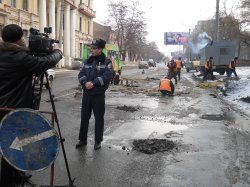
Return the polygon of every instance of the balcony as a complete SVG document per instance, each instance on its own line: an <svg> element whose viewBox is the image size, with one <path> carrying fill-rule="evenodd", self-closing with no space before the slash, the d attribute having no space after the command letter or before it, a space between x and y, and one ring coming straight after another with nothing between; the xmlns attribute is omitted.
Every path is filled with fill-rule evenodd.
<svg viewBox="0 0 250 187"><path fill-rule="evenodd" d="M95 18L96 12L94 11L86 5L84 3L80 3L82 4L79 4L79 11L83 14L91 18Z"/></svg>
<svg viewBox="0 0 250 187"><path fill-rule="evenodd" d="M72 9L76 9L77 8L74 4L74 0L65 0L66 3L70 4L71 8Z"/></svg>

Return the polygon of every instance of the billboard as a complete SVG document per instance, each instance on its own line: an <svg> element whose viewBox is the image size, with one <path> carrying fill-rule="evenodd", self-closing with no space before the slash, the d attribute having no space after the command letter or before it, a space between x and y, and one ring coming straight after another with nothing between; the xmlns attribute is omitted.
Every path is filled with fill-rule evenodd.
<svg viewBox="0 0 250 187"><path fill-rule="evenodd" d="M189 34L188 32L165 32L164 35L164 44L167 45L186 45L188 44L188 40Z"/></svg>

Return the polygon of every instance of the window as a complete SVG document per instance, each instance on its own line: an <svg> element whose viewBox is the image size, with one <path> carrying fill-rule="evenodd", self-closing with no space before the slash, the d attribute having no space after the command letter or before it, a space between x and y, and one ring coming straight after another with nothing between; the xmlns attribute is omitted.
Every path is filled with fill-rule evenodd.
<svg viewBox="0 0 250 187"><path fill-rule="evenodd" d="M79 55L81 59L83 57L82 52L83 44L81 42L80 44L79 48L80 46L79 51L80 55Z"/></svg>
<svg viewBox="0 0 250 187"><path fill-rule="evenodd" d="M79 31L82 31L82 17L80 17L79 24Z"/></svg>
<svg viewBox="0 0 250 187"><path fill-rule="evenodd" d="M87 29L87 34L90 34L90 21L88 21L88 29L87 27L88 31Z"/></svg>
<svg viewBox="0 0 250 187"><path fill-rule="evenodd" d="M28 11L28 0L23 0L23 10L24 10Z"/></svg>
<svg viewBox="0 0 250 187"><path fill-rule="evenodd" d="M9 2L10 6L15 7L16 7L16 0L9 0Z"/></svg>
<svg viewBox="0 0 250 187"><path fill-rule="evenodd" d="M28 30L23 30L23 37L27 46L28 43L28 32L29 34Z"/></svg>
<svg viewBox="0 0 250 187"><path fill-rule="evenodd" d="M0 35L1 37L2 28L3 30L3 25L0 25Z"/></svg>
<svg viewBox="0 0 250 187"><path fill-rule="evenodd" d="M229 54L228 49L229 48L220 48L220 54L223 55L228 55Z"/></svg>

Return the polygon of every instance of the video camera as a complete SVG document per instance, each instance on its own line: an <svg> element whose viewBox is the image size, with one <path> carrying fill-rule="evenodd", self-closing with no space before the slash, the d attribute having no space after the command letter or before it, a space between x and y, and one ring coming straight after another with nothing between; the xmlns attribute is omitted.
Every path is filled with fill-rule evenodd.
<svg viewBox="0 0 250 187"><path fill-rule="evenodd" d="M44 29L44 33L40 33L39 30L38 30L34 28L30 28L29 45L29 47L31 51L31 53L39 55L45 55L49 53L53 50L53 44L55 43L59 43L59 41L54 39L49 38L48 34L52 32L52 28L50 27L45 27Z"/></svg>

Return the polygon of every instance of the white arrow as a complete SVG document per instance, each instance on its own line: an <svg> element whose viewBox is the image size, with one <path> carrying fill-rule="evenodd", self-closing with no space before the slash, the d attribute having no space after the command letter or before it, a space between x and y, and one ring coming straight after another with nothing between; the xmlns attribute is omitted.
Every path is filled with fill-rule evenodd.
<svg viewBox="0 0 250 187"><path fill-rule="evenodd" d="M55 134L54 130L50 130L45 132L44 132L40 134L33 136L34 137L25 138L21 140L20 141L18 137L15 138L15 139L12 143L10 147L10 148L15 149L21 151L23 151L23 147L31 143L33 143L50 137L55 135Z"/></svg>

